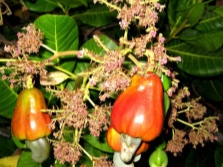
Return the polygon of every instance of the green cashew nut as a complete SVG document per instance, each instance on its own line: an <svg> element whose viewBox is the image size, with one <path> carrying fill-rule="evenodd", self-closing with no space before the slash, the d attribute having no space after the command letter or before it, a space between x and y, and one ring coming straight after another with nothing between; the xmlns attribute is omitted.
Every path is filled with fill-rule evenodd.
<svg viewBox="0 0 223 167"><path fill-rule="evenodd" d="M39 138L36 140L31 141L27 140L25 142L28 148L30 148L32 152L32 159L37 162L40 163L41 163L46 160L49 156L50 152L50 146L49 141L45 138L47 137L41 137L43 138Z"/></svg>
<svg viewBox="0 0 223 167"><path fill-rule="evenodd" d="M158 149L154 151L151 155L149 159L149 163L150 167L166 167L168 164L168 159L167 155L165 151L161 149Z"/></svg>

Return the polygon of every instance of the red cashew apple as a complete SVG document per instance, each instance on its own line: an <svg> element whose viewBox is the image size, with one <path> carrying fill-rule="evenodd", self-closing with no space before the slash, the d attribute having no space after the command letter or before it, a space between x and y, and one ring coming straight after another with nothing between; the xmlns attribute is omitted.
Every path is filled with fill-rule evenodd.
<svg viewBox="0 0 223 167"><path fill-rule="evenodd" d="M111 126L119 133L127 134L134 138L141 138L142 141L150 141L158 137L162 130L164 120L163 101L163 86L160 77L153 72L149 72L146 77L138 74L133 76L132 81L129 87L127 87L125 91L121 93L114 103L111 114Z"/></svg>
<svg viewBox="0 0 223 167"><path fill-rule="evenodd" d="M39 89L35 88L32 88L28 89L22 90L18 97L14 112L11 125L12 125L12 132L15 138L19 140L31 140L29 141L35 140L42 137L47 136L51 133L51 131L47 124L49 124L51 121L50 115L46 112L42 112L41 110L47 109L43 94L42 93Z"/></svg>

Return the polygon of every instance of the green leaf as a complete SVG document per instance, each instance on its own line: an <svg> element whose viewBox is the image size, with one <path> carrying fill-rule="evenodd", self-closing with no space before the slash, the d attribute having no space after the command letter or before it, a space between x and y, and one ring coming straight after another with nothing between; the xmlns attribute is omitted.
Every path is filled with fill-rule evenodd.
<svg viewBox="0 0 223 167"><path fill-rule="evenodd" d="M59 160L55 160L55 162L54 167L73 167L71 165L65 164L61 164Z"/></svg>
<svg viewBox="0 0 223 167"><path fill-rule="evenodd" d="M17 167L17 162L19 158L19 155L13 155L15 156L11 156L5 157L0 159L0 167Z"/></svg>
<svg viewBox="0 0 223 167"><path fill-rule="evenodd" d="M194 24L198 19L201 12L200 11L202 10L201 7L199 13L195 13L195 10L191 7L194 3L196 6L196 4L198 0L180 0L182 1L176 0L170 0L168 5L167 11L168 9L167 15L168 13L168 18L170 29L171 34L172 34L176 31L178 31L178 28L183 27L183 24L186 24L188 20L192 23ZM181 13L179 12L180 10L181 12Z"/></svg>
<svg viewBox="0 0 223 167"><path fill-rule="evenodd" d="M31 151L23 150L21 154L20 155L18 162L17 167L41 167L41 164L38 163L33 160L32 159L32 155Z"/></svg>
<svg viewBox="0 0 223 167"><path fill-rule="evenodd" d="M34 3L29 0L26 0L24 1L29 10L36 12L49 12L53 10L57 7L59 6L56 3L49 0L36 0L35 3Z"/></svg>
<svg viewBox="0 0 223 167"><path fill-rule="evenodd" d="M201 80L195 81L195 84L196 88L201 95L206 98L214 101L222 101L223 99L223 79L221 78L215 78L217 79Z"/></svg>
<svg viewBox="0 0 223 167"><path fill-rule="evenodd" d="M215 11L209 10L205 10L204 14L201 20L195 27L197 30L204 32L210 32L218 30L221 30L222 32L223 26L223 17L222 17L214 12Z"/></svg>
<svg viewBox="0 0 223 167"><path fill-rule="evenodd" d="M179 4L178 2L177 9L178 11L186 9L194 4L198 3L200 1L198 0L178 0ZM176 6L175 7L176 9Z"/></svg>
<svg viewBox="0 0 223 167"><path fill-rule="evenodd" d="M194 45L196 45L205 49L208 51L214 51L218 49L222 46L223 40L223 31L221 30L214 31L208 32L201 32L195 29L185 29L178 37L186 42L190 43Z"/></svg>
<svg viewBox="0 0 223 167"><path fill-rule="evenodd" d="M0 137L0 149L1 147L0 152L0 157L3 157L12 155L15 150L16 150L16 146L15 145L11 139L3 138L5 137ZM0 165L1 167L1 163Z"/></svg>
<svg viewBox="0 0 223 167"><path fill-rule="evenodd" d="M86 143L85 142L84 147L88 152L89 154L95 157L99 157L102 153L102 152L91 145L88 143Z"/></svg>
<svg viewBox="0 0 223 167"><path fill-rule="evenodd" d="M63 15L53 15L47 14L39 17L35 22L36 27L40 29L44 34L44 44L46 45L57 52L62 51L74 49L78 49L78 28L76 23L71 17ZM43 53L48 55L45 57L50 57L52 54L47 53Z"/></svg>
<svg viewBox="0 0 223 167"><path fill-rule="evenodd" d="M214 12L222 17L223 17L223 6L215 6L214 10L212 11Z"/></svg>
<svg viewBox="0 0 223 167"><path fill-rule="evenodd" d="M37 0L34 2L29 1L31 0L28 0L24 1L29 10L36 12L41 12L41 13L45 12L49 12L55 9L56 8L60 7L68 9L72 8L76 8L80 6L87 6L87 4L86 0L74 0L76 1L70 0L65 0L67 1L61 0Z"/></svg>
<svg viewBox="0 0 223 167"><path fill-rule="evenodd" d="M106 25L110 23L116 18L117 14L117 12L115 11L111 11L105 6L96 6L95 8L89 9L85 12L80 14L73 15L74 18L80 20L85 24L90 25L96 27L98 27Z"/></svg>
<svg viewBox="0 0 223 167"><path fill-rule="evenodd" d="M74 0L76 1L72 0L55 0L57 1L53 0L51 0L49 1L60 3L61 4L67 8L76 8L80 6L86 6L87 8L87 4L88 5L86 0Z"/></svg>
<svg viewBox="0 0 223 167"><path fill-rule="evenodd" d="M182 23L185 20L182 16L181 17L177 11L176 5L177 7L178 3L178 0L170 0L168 6L168 10L167 15L168 13L168 19L170 27L170 34L172 34Z"/></svg>
<svg viewBox="0 0 223 167"><path fill-rule="evenodd" d="M222 159L223 151L223 146L219 145L218 145L217 149L215 151L215 166L218 167L222 167L223 165L223 157Z"/></svg>
<svg viewBox="0 0 223 167"><path fill-rule="evenodd" d="M79 162L78 160L78 164L81 164L79 166L82 164L86 165L86 167L92 167L93 165L92 166L92 161L88 158L90 157L85 156L81 156ZM85 149L89 149L89 145L87 142L88 146L85 146ZM92 147L91 145L90 147Z"/></svg>
<svg viewBox="0 0 223 167"><path fill-rule="evenodd" d="M105 135L101 135L100 137L95 137L89 134L86 134L83 136L84 140L85 140L94 147L104 152L112 153L114 152L107 143Z"/></svg>
<svg viewBox="0 0 223 167"><path fill-rule="evenodd" d="M44 44L48 46L50 48L57 52L72 50L77 50L79 41L78 36L78 28L76 23L72 18L68 16L58 15L53 15L47 14L39 17L35 22L36 26L44 33ZM73 56L68 56L60 59L60 61L57 61L57 65L64 69L68 70L70 72L74 70L74 68L76 60L71 57ZM45 51L42 53L43 57L48 58L52 56L52 53L48 51Z"/></svg>
<svg viewBox="0 0 223 167"><path fill-rule="evenodd" d="M205 7L203 3L198 3L187 7L186 10L184 7L184 9L179 11L180 15L187 19L188 19L188 21L190 24L190 26L194 26L200 19L202 16L204 12Z"/></svg>
<svg viewBox="0 0 223 167"><path fill-rule="evenodd" d="M210 52L198 47L186 43L179 40L172 40L166 47L170 55L179 56L181 56L182 60L182 62L178 63L179 68L180 68L184 71L190 74L198 76L215 76L223 73L223 48L221 48L214 52Z"/></svg>
<svg viewBox="0 0 223 167"><path fill-rule="evenodd" d="M11 119L14 111L14 106L15 108L16 101L18 97L17 93L14 92L13 89L10 88L7 83L1 80L0 81L0 90L1 94L0 107L0 115L7 118Z"/></svg>
<svg viewBox="0 0 223 167"><path fill-rule="evenodd" d="M98 157L103 154L105 153L103 153L99 150L94 147L87 142L86 143L85 141L83 146L86 151L87 149L87 151L91 156ZM81 156L81 157L78 163L81 164L83 164L87 166L88 167L92 167L92 161L88 158L90 157L85 156Z"/></svg>

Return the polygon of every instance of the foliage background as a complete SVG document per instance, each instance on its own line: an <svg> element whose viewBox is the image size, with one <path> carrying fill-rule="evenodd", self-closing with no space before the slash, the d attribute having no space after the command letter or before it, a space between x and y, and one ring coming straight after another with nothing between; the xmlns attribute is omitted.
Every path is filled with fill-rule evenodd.
<svg viewBox="0 0 223 167"><path fill-rule="evenodd" d="M177 71L182 85L189 87L192 94L195 98L201 96L202 103L208 107L208 115L216 115L220 116L219 127L220 131L219 136L219 141L215 143L208 143L203 147L199 147L193 150L192 146L187 146L182 153L176 157L168 153L169 159L169 166L174 166L179 165L191 167L196 166L202 167L209 166L215 166L220 167L223 163L221 156L223 151L222 138L222 130L223 88L223 49L222 45L223 41L223 8L220 1L182 0L162 0L161 3L166 4L166 11L160 14L160 20L157 26L167 39L165 45L169 55L181 56L183 61L176 64L171 64L171 68ZM109 11L107 7L99 4L93 5L92 0L55 0L23 0L29 10L24 12L22 11L20 2L10 0L5 2L9 5L12 12L11 16L3 15L3 24L0 28L0 57L8 57L4 50L4 45L17 40L16 34L23 27L30 23L34 22L39 29L44 33L45 44L57 51L73 50L85 47L92 50L101 55L103 54L103 50L99 48L92 38L92 34L98 34L108 48L113 49L117 47L117 41L123 32L119 27L116 17L117 13ZM19 157L18 166L39 166L31 160L31 153L25 150L20 156L10 156L13 155L19 155L20 151L15 145L11 139L10 122L19 90L10 88L7 81L0 80L0 159L0 166L14 166ZM94 155L99 155L104 152L109 153L113 153L105 141L86 134L82 139L86 141L84 147ZM89 65L90 61L86 59L81 61L70 57L59 60L57 65L62 69L69 71L74 74L84 71ZM38 56L33 55L32 59L43 60L50 57L50 53L41 49ZM56 104L56 100L48 92L44 92L44 94L49 106ZM143 155L142 161L138 165L148 166L148 158L151 152L149 151ZM76 83L72 79L59 86L73 89ZM53 157L42 165L47 166L53 162ZM134 35L137 31L132 27L129 35ZM90 160L82 158L81 161L91 165ZM6 65L3 61L0 65ZM94 95L95 92L90 92Z"/></svg>

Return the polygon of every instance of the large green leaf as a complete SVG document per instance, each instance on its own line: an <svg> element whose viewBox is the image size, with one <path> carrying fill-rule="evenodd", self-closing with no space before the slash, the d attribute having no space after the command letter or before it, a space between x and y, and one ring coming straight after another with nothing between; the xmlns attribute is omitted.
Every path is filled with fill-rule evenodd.
<svg viewBox="0 0 223 167"><path fill-rule="evenodd" d="M116 11L111 11L105 6L96 6L95 8L89 9L83 13L74 15L73 17L76 19L80 20L84 23L88 25L95 26L93 27L98 27L106 25L110 23L115 19L117 14Z"/></svg>
<svg viewBox="0 0 223 167"><path fill-rule="evenodd" d="M176 12L176 5L177 7L178 0L169 0L168 9L167 7L168 13L167 11L168 16L168 20L171 31L172 30L174 25L175 25L176 21L176 15L177 17Z"/></svg>
<svg viewBox="0 0 223 167"><path fill-rule="evenodd" d="M13 89L11 89L7 83L1 80L0 81L0 90L1 94L0 105L0 115L7 118L11 119L14 111L14 106L15 108L16 101L18 97L17 93L14 92Z"/></svg>
<svg viewBox="0 0 223 167"><path fill-rule="evenodd" d="M217 78L215 79L203 80L195 81L195 85L199 93L199 94L208 99L215 101L222 101L223 99L223 79L221 78Z"/></svg>
<svg viewBox="0 0 223 167"><path fill-rule="evenodd" d="M199 0L177 0L178 2L177 6L175 6L175 9L177 7L177 11L184 10L185 9L189 9L187 8L194 4L198 3Z"/></svg>
<svg viewBox="0 0 223 167"><path fill-rule="evenodd" d="M67 8L75 8L80 6L84 6L82 5L87 6L88 5L86 0L55 0L57 1L53 0L49 0L55 3L59 3L66 7Z"/></svg>
<svg viewBox="0 0 223 167"><path fill-rule="evenodd" d="M187 19L190 24L190 26L192 26L196 24L200 19L202 16L204 12L205 7L203 3L198 3L187 7L186 10L184 7L184 9L179 11L180 15Z"/></svg>
<svg viewBox="0 0 223 167"><path fill-rule="evenodd" d="M219 15L212 10L205 10L204 14L201 20L195 27L197 30L204 32L210 32L218 30L223 30L223 17Z"/></svg>
<svg viewBox="0 0 223 167"><path fill-rule="evenodd" d="M221 16L222 18L223 16L223 6L214 6L214 8L213 12L214 12Z"/></svg>
<svg viewBox="0 0 223 167"><path fill-rule="evenodd" d="M0 137L0 149L1 147L0 152L0 157L3 157L12 155L15 150L16 150L16 147L14 143L11 139L3 138L5 137Z"/></svg>
<svg viewBox="0 0 223 167"><path fill-rule="evenodd" d="M19 155L15 155L11 156L0 158L0 167L17 167L17 162L19 158Z"/></svg>
<svg viewBox="0 0 223 167"><path fill-rule="evenodd" d="M221 30L217 30L209 32L201 32L195 29L185 29L178 37L186 42L190 43L199 47L201 47L208 51L214 51L218 49L222 46L223 40L223 31Z"/></svg>
<svg viewBox="0 0 223 167"><path fill-rule="evenodd" d="M29 10L36 12L48 12L54 10L57 6L58 8L58 5L49 0L37 0L34 2L29 1L31 0L26 0L24 1Z"/></svg>
<svg viewBox="0 0 223 167"><path fill-rule="evenodd" d="M20 155L17 165L17 167L47 167L51 166L52 162L52 160L50 156L47 160L40 164L40 163L35 162L32 158L32 152L28 150L23 150L21 154Z"/></svg>
<svg viewBox="0 0 223 167"><path fill-rule="evenodd" d="M107 143L106 140L105 136L103 135L102 135L99 137L95 137L89 134L86 134L83 136L84 140L85 140L94 147L100 150L105 152L112 153L114 152Z"/></svg>
<svg viewBox="0 0 223 167"><path fill-rule="evenodd" d="M177 32L179 27L181 29L181 27L180 27L182 24L186 24L188 20L192 22L191 23L195 24L200 16L202 10L200 6L199 12L196 13L196 11L194 9L197 7L193 8L192 5L197 3L198 0L170 0L167 6L168 6L167 10L168 18L170 28L171 36L176 30ZM180 10L181 12L181 13L179 12Z"/></svg>
<svg viewBox="0 0 223 167"><path fill-rule="evenodd" d="M182 62L178 63L178 66L184 71L190 74L200 76L215 76L223 73L223 47L218 50L214 52L209 52L203 49L190 44L188 44L179 40L173 40L173 41L169 43L166 47L170 55L179 56L181 56L182 60Z"/></svg>
<svg viewBox="0 0 223 167"><path fill-rule="evenodd" d="M78 45L78 28L76 23L71 17L63 15L53 15L47 14L39 17L35 22L36 27L40 29L44 34L44 44L51 48L57 52L62 51L74 49L77 49Z"/></svg>
<svg viewBox="0 0 223 167"><path fill-rule="evenodd" d="M20 155L17 165L17 167L41 167L41 164L38 163L32 160L32 155L31 151L23 150L21 154Z"/></svg>
<svg viewBox="0 0 223 167"><path fill-rule="evenodd" d="M48 12L54 10L54 9L62 6L66 8L66 9L79 7L80 6L87 6L87 4L86 0L64 0L37 0L34 2L29 1L31 0L28 0L24 1L29 10L36 12Z"/></svg>
<svg viewBox="0 0 223 167"><path fill-rule="evenodd" d="M76 22L71 17L62 15L53 15L47 14L42 16L41 16L35 21L35 25L44 33L44 44L46 45L57 52L64 51L73 50L77 50L79 41L78 36L78 28ZM73 58L69 58L65 57L67 58L61 59L61 62L56 65L58 65L65 69L72 72L75 65L75 61ZM44 58L45 57L48 58L52 56L52 53L48 51L44 51L42 54Z"/></svg>
<svg viewBox="0 0 223 167"><path fill-rule="evenodd" d="M177 11L176 5L177 7L178 3L178 0L170 0L168 6L168 10L167 15L168 13L168 18L170 29L170 34L171 34L179 28L182 23L183 23L185 19L181 16L179 14Z"/></svg>

